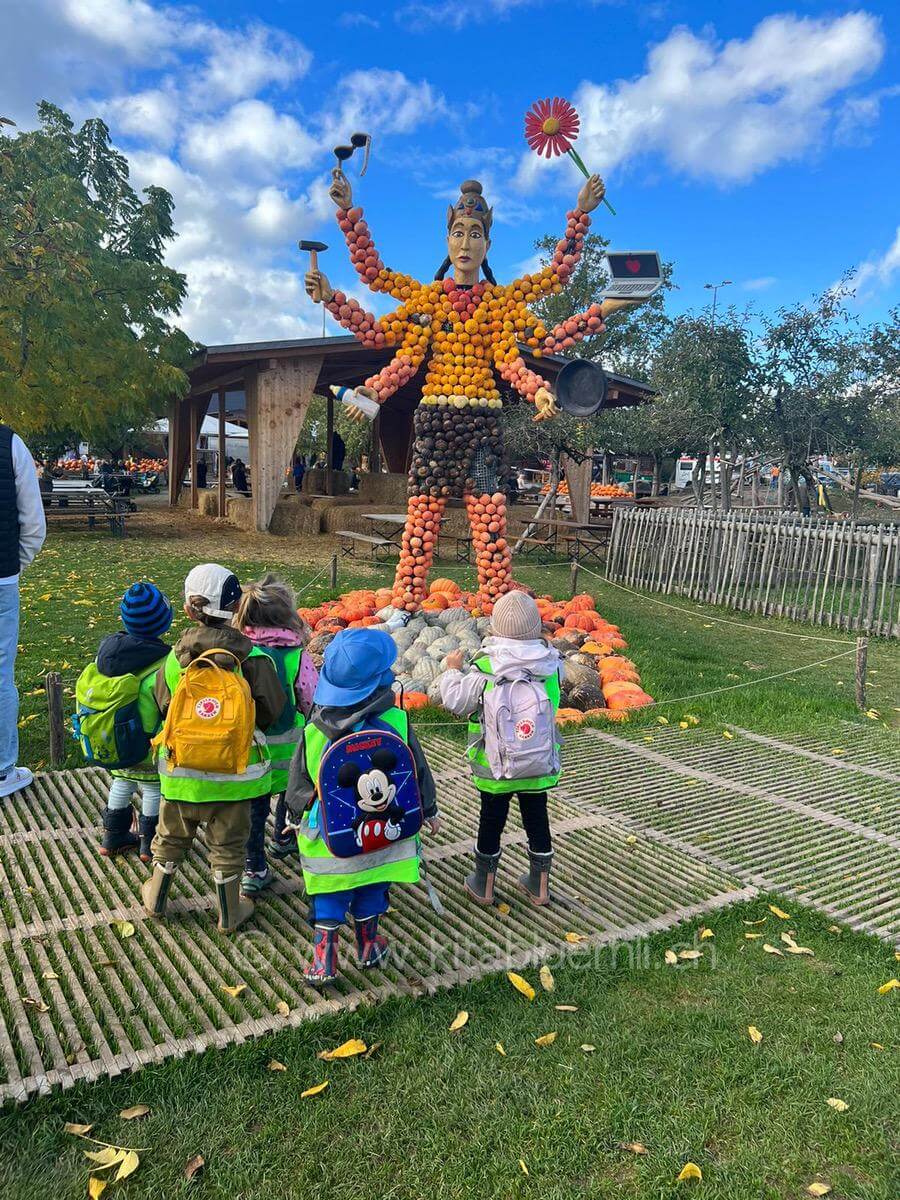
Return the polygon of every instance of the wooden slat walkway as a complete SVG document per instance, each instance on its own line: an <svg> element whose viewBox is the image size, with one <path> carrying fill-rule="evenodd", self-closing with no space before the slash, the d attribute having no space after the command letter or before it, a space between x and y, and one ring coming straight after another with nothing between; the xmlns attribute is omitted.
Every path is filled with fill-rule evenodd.
<svg viewBox="0 0 900 1200"><path fill-rule="evenodd" d="M436 917L422 888L399 889L385 924L395 954L384 972L358 972L347 947L340 981L320 995L301 978L309 947L305 900L296 860L275 864L277 881L246 928L231 940L217 933L205 849L201 843L180 873L166 924L145 919L137 895L146 870L135 858L104 860L96 853L107 780L97 769L42 775L28 791L0 802L0 1101L10 1101L229 1043L399 994L419 995L553 956L643 936L768 889L789 894L883 937L900 937L900 898L897 891L898 779L890 759L870 748L855 726L851 752L838 761L809 738L796 746L736 730L732 742L700 730L582 730L567 739L565 781L551 801L556 841L555 906L536 911L516 892L515 879L525 866L524 839L517 821L511 820L498 888L511 912L480 909L461 891L474 835L476 807L459 745L440 735L426 741L442 798L444 830L428 849L429 872L446 910ZM132 921L136 934L123 939L116 930L116 921ZM567 931L584 935L578 947L564 941ZM236 999L223 989L246 984Z"/></svg>

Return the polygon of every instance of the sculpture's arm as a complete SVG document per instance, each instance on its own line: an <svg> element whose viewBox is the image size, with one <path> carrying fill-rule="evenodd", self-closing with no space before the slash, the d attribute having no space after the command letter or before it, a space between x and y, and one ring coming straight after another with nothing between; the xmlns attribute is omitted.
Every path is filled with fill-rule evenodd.
<svg viewBox="0 0 900 1200"><path fill-rule="evenodd" d="M551 354L558 353L570 347L583 338L600 333L604 330L603 305L594 303L584 312L572 316L560 323L547 334L540 346L541 353Z"/></svg>
<svg viewBox="0 0 900 1200"><path fill-rule="evenodd" d="M374 292L385 292L397 299L407 299L412 288L421 286L410 276L391 270L385 266L376 248L361 207L337 208L336 217L345 238L352 263L360 279Z"/></svg>
<svg viewBox="0 0 900 1200"><path fill-rule="evenodd" d="M371 390L378 403L382 404L416 374L428 350L430 337L421 338L412 336L412 329L391 361L378 372L365 380L364 387Z"/></svg>

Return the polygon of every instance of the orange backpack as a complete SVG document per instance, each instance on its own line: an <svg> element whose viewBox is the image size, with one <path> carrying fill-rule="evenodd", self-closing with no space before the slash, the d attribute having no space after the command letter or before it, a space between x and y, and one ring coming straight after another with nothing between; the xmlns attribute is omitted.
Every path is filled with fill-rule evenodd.
<svg viewBox="0 0 900 1200"><path fill-rule="evenodd" d="M239 775L246 772L255 729L255 704L248 684L240 671L240 659L229 651L218 649L200 654L184 670L173 693L163 728L153 740L153 745L164 749L168 766L212 774ZM227 654L235 660L235 669L223 669L215 660L215 655Z"/></svg>

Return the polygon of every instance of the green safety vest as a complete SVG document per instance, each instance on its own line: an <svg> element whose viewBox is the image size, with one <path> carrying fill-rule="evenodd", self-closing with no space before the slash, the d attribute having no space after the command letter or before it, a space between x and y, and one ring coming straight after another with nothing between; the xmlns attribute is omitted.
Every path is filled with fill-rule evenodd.
<svg viewBox="0 0 900 1200"><path fill-rule="evenodd" d="M561 772L540 777L512 780L496 780L490 768L484 746L484 733L480 717L480 707L469 717L467 754L476 786L481 791L493 794L505 794L522 791L542 791L557 785ZM544 687L555 714L560 705L560 686L558 673L535 681ZM473 665L487 677L485 693L495 688L490 661L486 655L474 661ZM561 739L556 744L561 747Z"/></svg>
<svg viewBox="0 0 900 1200"><path fill-rule="evenodd" d="M169 800L198 803L241 801L271 794L271 767L264 736L257 730L250 750L247 768L242 775L214 774L181 767L169 767L164 746L160 747L158 765L162 798ZM163 666L165 681L172 695L183 673L173 650L169 654ZM262 653L253 648L251 655Z"/></svg>
<svg viewBox="0 0 900 1200"><path fill-rule="evenodd" d="M420 842L418 835L403 839L385 848L346 859L332 855L318 831L310 827L310 814L319 807L318 800L304 816L297 836L306 890L309 895L344 891L376 883L417 883L420 878L419 862ZM323 755L330 742L328 736L313 723L308 723L303 733L307 774L318 785L319 769ZM409 723L407 714L399 708L393 708L378 714L378 718L390 726L407 744L409 739Z"/></svg>
<svg viewBox="0 0 900 1200"><path fill-rule="evenodd" d="M306 721L296 702L295 687L300 668L302 649L298 647L254 647L251 655L264 653L271 659L286 694L286 703L278 720L265 734L272 767L272 793L283 793L287 788L290 764L295 750L301 739Z"/></svg>

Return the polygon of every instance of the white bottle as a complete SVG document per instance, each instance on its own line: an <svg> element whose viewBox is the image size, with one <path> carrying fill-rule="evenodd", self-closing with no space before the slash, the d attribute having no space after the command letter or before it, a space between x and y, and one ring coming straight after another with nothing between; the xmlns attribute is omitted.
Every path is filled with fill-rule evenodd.
<svg viewBox="0 0 900 1200"><path fill-rule="evenodd" d="M371 421L378 414L380 407L378 403L352 389L339 385L331 385L330 389L336 398L344 405L358 407Z"/></svg>

